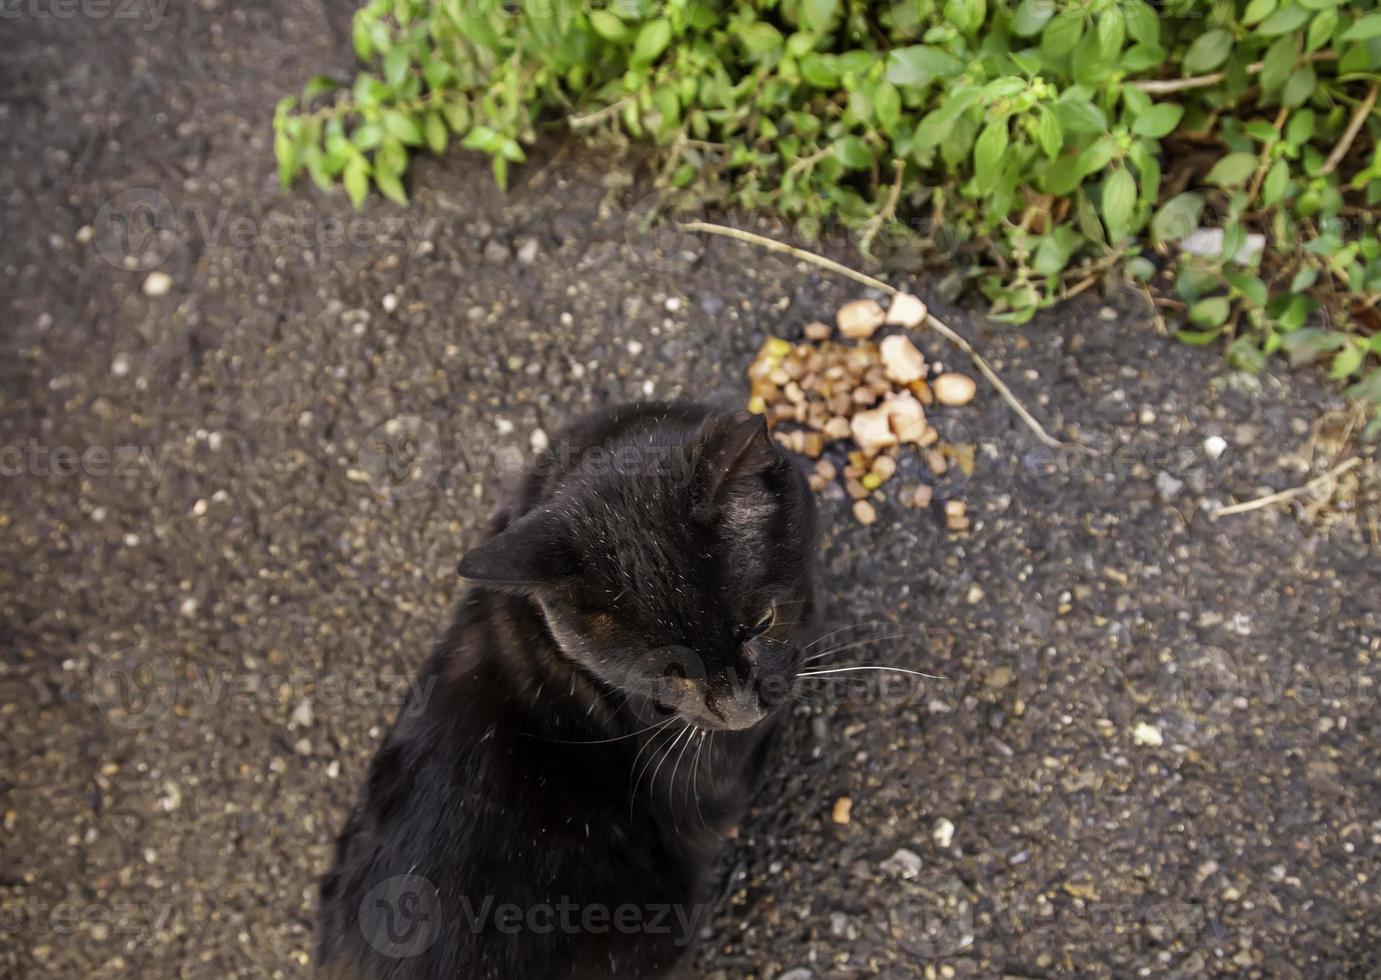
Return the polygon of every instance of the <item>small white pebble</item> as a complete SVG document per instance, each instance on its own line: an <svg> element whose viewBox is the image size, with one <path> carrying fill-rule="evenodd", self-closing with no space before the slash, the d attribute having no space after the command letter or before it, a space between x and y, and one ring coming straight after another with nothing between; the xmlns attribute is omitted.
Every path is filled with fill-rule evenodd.
<svg viewBox="0 0 1381 980"><path fill-rule="evenodd" d="M547 449L549 445L549 438L543 429L537 428L530 434L530 444L533 451L540 453Z"/></svg>
<svg viewBox="0 0 1381 980"><path fill-rule="evenodd" d="M192 508L193 515L198 516L202 516L207 512L208 506L207 501L203 498L199 498L194 504Z"/></svg>
<svg viewBox="0 0 1381 980"><path fill-rule="evenodd" d="M514 424L510 421L502 417L496 417L495 424L497 430L500 435L510 435L514 430Z"/></svg>
<svg viewBox="0 0 1381 980"><path fill-rule="evenodd" d="M89 225L85 225L78 229L74 237L77 243L83 245L89 244L94 239L94 228Z"/></svg>
<svg viewBox="0 0 1381 980"><path fill-rule="evenodd" d="M1163 745L1163 737L1161 732L1157 727L1145 722L1138 722L1132 732L1133 741L1138 745L1156 747Z"/></svg>
<svg viewBox="0 0 1381 980"><path fill-rule="evenodd" d="M123 377L127 375L131 368L131 363L129 357L124 354L118 354L112 361L110 369L112 374L116 377Z"/></svg>
<svg viewBox="0 0 1381 980"><path fill-rule="evenodd" d="M153 271L146 277L142 288L145 295L151 297L159 297L165 295L171 290L172 280L168 274L161 271Z"/></svg>
<svg viewBox="0 0 1381 980"><path fill-rule="evenodd" d="M627 349L630 355L637 356L641 354L644 349L644 345L640 342L636 340L630 340L627 345Z"/></svg>
<svg viewBox="0 0 1381 980"><path fill-rule="evenodd" d="M940 818L936 822L932 831L932 837L939 847L948 848L952 842L955 831L955 826L951 821L945 818Z"/></svg>
<svg viewBox="0 0 1381 980"><path fill-rule="evenodd" d="M385 312L390 313L394 312L397 308L398 304L398 299L396 295L389 293L383 296L381 304Z"/></svg>
<svg viewBox="0 0 1381 980"><path fill-rule="evenodd" d="M1228 448L1228 443L1220 436L1215 435L1209 437L1204 440L1203 447L1207 455L1214 461L1218 460Z"/></svg>
<svg viewBox="0 0 1381 980"><path fill-rule="evenodd" d="M669 312L678 312L682 306L682 300L678 297L674 296L668 298L665 302L665 309Z"/></svg>
<svg viewBox="0 0 1381 980"><path fill-rule="evenodd" d="M137 547L140 543L140 536L134 533L127 533L124 537L124 544L128 547Z"/></svg>
<svg viewBox="0 0 1381 980"><path fill-rule="evenodd" d="M650 379L643 381L642 390L644 396L652 396L655 391L655 382Z"/></svg>
<svg viewBox="0 0 1381 980"><path fill-rule="evenodd" d="M179 610L181 615L187 617L193 616L197 611L199 603L197 599L189 596L183 599L180 605Z"/></svg>

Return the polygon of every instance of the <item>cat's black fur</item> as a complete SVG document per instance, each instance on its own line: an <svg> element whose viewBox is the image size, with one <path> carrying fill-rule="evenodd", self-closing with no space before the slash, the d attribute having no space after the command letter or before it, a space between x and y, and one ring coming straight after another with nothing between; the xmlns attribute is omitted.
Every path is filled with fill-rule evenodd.
<svg viewBox="0 0 1381 980"><path fill-rule="evenodd" d="M459 571L475 582L372 764L363 800L339 837L335 866L322 880L319 969L329 977L533 980L658 977L673 969L698 926L711 859L745 808L778 722L813 609L814 508L803 479L757 417L684 404L641 404L614 409L576 424L543 455L495 522L492 536L462 560Z"/></svg>

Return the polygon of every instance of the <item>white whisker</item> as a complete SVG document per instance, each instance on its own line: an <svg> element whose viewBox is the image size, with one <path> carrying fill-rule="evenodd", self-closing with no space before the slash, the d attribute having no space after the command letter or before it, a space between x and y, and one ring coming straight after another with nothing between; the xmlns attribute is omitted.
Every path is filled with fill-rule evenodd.
<svg viewBox="0 0 1381 980"><path fill-rule="evenodd" d="M946 680L943 676L898 667L861 665L857 666L843 667L798 673L796 677L813 677L852 671L887 671L903 673L936 680Z"/></svg>

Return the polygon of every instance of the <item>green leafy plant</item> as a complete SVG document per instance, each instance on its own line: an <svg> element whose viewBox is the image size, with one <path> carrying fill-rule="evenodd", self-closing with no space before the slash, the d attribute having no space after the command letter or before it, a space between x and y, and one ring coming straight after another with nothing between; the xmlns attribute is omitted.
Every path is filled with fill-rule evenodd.
<svg viewBox="0 0 1381 980"><path fill-rule="evenodd" d="M721 205L769 209L787 217L807 239L834 222L848 226L866 251L885 239L890 249L950 268L946 283L980 289L996 317L1015 323L1113 273L1155 288L1158 302L1183 316L1183 341L1222 346L1233 365L1254 371L1279 350L1298 363L1327 357L1329 373L1381 414L1381 242L1374 227L1381 195L1377 93L1381 80L1381 12L1371 0L1164 0L1158 10L1142 0L735 0L623 0L590 6L563 0L371 0L353 20L354 49L366 67L349 86L319 77L277 110L275 148L284 185L303 170L323 188L341 182L357 207L372 187L405 203L404 173L414 151L443 152L452 139L489 155L501 186L545 121L647 141L659 148L661 185Z"/></svg>

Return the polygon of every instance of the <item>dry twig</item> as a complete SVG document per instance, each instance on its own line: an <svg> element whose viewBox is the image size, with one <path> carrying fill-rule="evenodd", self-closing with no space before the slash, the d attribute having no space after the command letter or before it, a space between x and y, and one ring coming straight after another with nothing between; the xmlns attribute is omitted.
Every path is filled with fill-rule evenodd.
<svg viewBox="0 0 1381 980"><path fill-rule="evenodd" d="M1311 492L1321 486L1330 484L1343 474L1361 464L1361 457L1352 457L1323 474L1300 486L1269 494L1247 501L1219 508L1210 514L1215 520L1219 517L1260 509L1275 504L1291 500L1297 497Z"/></svg>
<svg viewBox="0 0 1381 980"><path fill-rule="evenodd" d="M1365 99L1357 105L1347 127L1339 141L1327 159L1320 173L1324 176L1331 174L1341 162L1350 148L1355 138L1365 122L1367 116L1376 103L1381 85L1373 83Z"/></svg>

